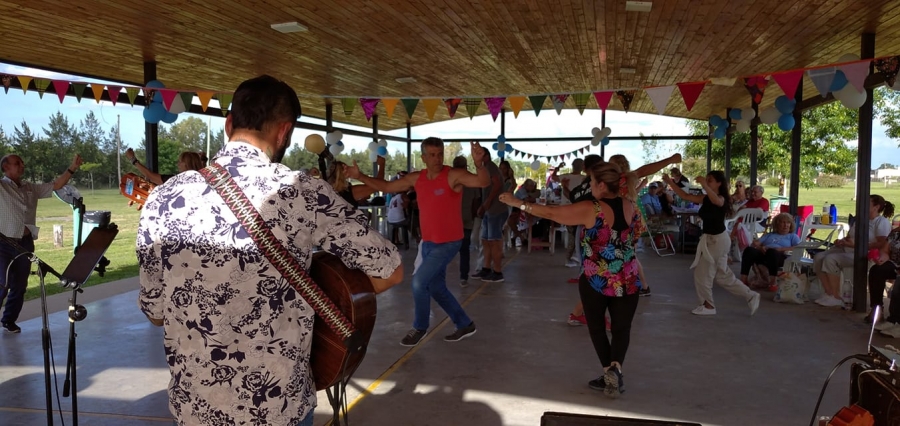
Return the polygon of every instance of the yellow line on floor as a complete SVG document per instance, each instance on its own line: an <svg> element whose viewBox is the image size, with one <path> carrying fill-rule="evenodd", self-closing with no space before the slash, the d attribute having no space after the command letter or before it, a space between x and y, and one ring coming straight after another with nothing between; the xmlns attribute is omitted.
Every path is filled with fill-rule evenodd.
<svg viewBox="0 0 900 426"><path fill-rule="evenodd" d="M348 405L347 412L353 409L356 404L357 404L368 395L374 392L381 384L385 380L404 364L416 352L436 335L438 331L450 321L449 317L446 317L435 327L427 334L423 340L409 350L376 379L361 393L351 402ZM465 307L473 301L489 283L485 282L463 302L460 306ZM512 256L508 257L502 265L504 267L522 252L517 250ZM331 426L333 421L328 421L325 426Z"/></svg>
<svg viewBox="0 0 900 426"><path fill-rule="evenodd" d="M112 418L149 421L165 423L170 424L174 422L174 418L170 417L163 417L141 416L123 414L105 413L89 412L79 411L79 418L84 417L95 417ZM47 409L14 408L12 407L0 407L0 412L35 413L45 414ZM64 409L61 413L68 415L73 412ZM56 409L54 412L54 417L58 417L60 412Z"/></svg>

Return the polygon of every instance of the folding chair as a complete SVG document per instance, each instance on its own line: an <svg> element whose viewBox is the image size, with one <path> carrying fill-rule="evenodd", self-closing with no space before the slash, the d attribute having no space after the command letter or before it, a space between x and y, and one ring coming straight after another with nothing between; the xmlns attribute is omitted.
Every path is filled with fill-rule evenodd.
<svg viewBox="0 0 900 426"><path fill-rule="evenodd" d="M641 238L649 238L651 246L658 256L662 257L669 256L676 254L673 235L677 235L679 228L675 225L667 225L656 215L647 215L645 204L638 202L642 217L644 221L646 230L642 233ZM662 236L661 241L657 242L657 236Z"/></svg>

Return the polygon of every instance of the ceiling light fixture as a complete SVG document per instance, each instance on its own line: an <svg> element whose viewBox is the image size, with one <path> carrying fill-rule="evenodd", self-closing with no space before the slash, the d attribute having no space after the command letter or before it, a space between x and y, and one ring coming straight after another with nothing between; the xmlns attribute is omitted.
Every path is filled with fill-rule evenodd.
<svg viewBox="0 0 900 426"><path fill-rule="evenodd" d="M636 69L632 67L621 67L620 69L620 73L625 74L634 74L636 73Z"/></svg>
<svg viewBox="0 0 900 426"><path fill-rule="evenodd" d="M271 28L281 33L307 32L308 28L307 27L297 22L287 22L283 23L272 24Z"/></svg>
<svg viewBox="0 0 900 426"><path fill-rule="evenodd" d="M641 12L646 13L651 12L652 2L648 1L643 1L627 0L625 10L628 11Z"/></svg>
<svg viewBox="0 0 900 426"><path fill-rule="evenodd" d="M415 83L418 81L413 77L401 77L394 80L398 83L404 84L407 83Z"/></svg>

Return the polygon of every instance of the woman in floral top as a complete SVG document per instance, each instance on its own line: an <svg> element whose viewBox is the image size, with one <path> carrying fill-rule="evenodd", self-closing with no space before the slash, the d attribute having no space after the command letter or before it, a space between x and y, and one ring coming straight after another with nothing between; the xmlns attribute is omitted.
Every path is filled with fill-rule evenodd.
<svg viewBox="0 0 900 426"><path fill-rule="evenodd" d="M596 200L579 202L563 206L545 206L522 202L509 193L502 194L500 200L507 204L517 207L535 216L549 219L560 224L572 226L584 225L585 233L582 243L584 272L579 281L579 290L591 338L604 370L603 375L589 382L590 388L603 391L609 397L615 397L624 392L622 365L629 344L631 325L638 303L641 286L635 254L635 244L643 229L639 210L634 202L623 197L624 193L635 185L634 178L624 174L618 166L612 163L601 163L588 170L591 177L591 192ZM609 310L612 341L607 338L603 315Z"/></svg>

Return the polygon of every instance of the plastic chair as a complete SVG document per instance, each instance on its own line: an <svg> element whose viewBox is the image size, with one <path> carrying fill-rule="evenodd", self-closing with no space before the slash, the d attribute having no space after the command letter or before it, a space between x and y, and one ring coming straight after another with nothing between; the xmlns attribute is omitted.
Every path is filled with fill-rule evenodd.
<svg viewBox="0 0 900 426"><path fill-rule="evenodd" d="M640 237L642 238L646 237L649 238L651 246L658 256L662 257L669 256L676 254L673 237L680 229L675 225L667 225L662 222L659 217L655 215L651 216L647 215L645 204L638 202L638 206L642 216L642 220L644 221L646 230ZM662 236L661 244L657 244L656 236Z"/></svg>

